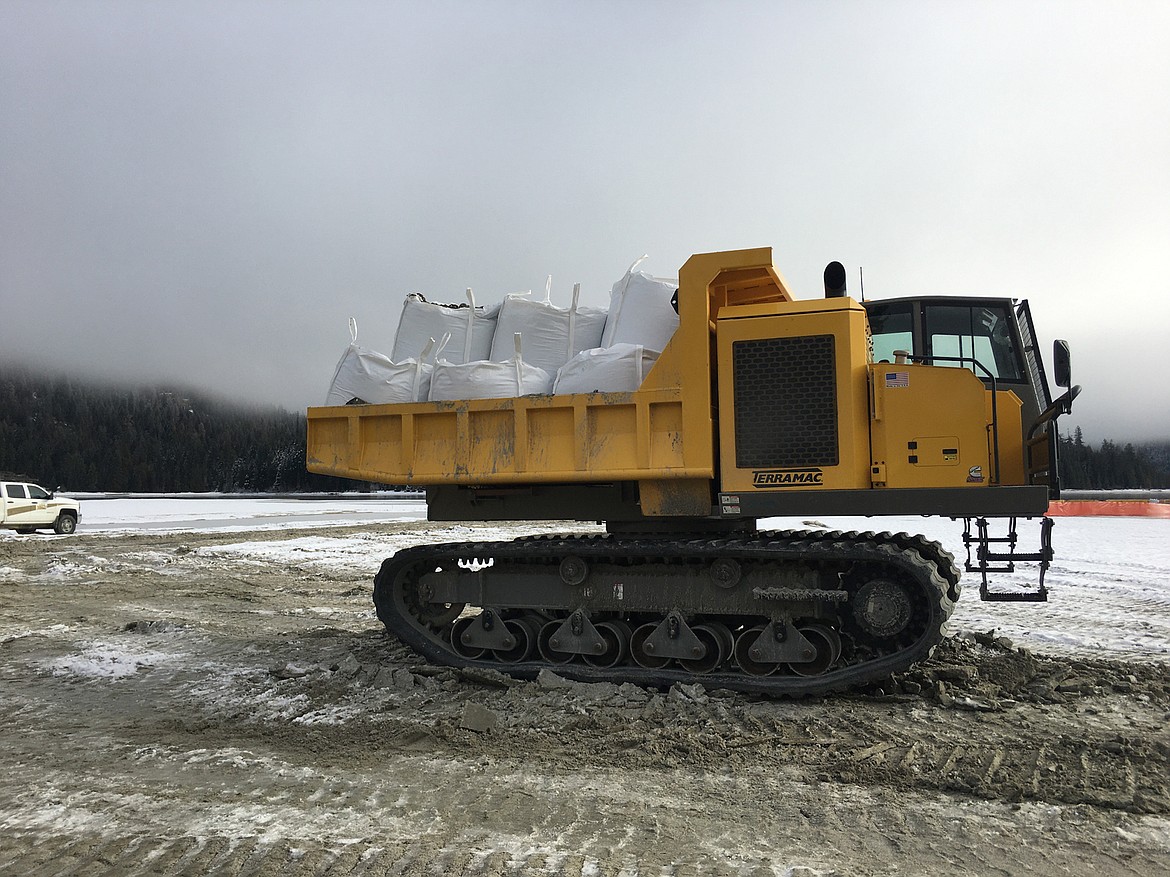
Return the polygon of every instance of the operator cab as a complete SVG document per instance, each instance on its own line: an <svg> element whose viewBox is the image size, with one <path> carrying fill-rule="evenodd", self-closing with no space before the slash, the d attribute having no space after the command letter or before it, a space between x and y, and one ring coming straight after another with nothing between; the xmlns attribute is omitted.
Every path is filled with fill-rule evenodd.
<svg viewBox="0 0 1170 877"><path fill-rule="evenodd" d="M939 298L902 298L866 302L875 362L895 362L895 351L908 351L914 361L949 367L964 367L974 372L988 388L1013 391L1023 403L1022 417L1025 425L1030 425L1051 405L1051 399L1041 360L1037 354L1033 325L1027 303L1005 298Z"/></svg>

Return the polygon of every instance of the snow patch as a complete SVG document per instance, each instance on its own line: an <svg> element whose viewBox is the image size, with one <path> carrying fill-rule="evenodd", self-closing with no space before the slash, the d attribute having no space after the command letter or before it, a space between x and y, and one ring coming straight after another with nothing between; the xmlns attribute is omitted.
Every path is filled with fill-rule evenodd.
<svg viewBox="0 0 1170 877"><path fill-rule="evenodd" d="M38 664L57 676L72 676L96 678L118 679L134 675L142 671L162 667L181 667L185 653L156 651L136 644L108 641L96 641L84 645L81 654L65 656Z"/></svg>

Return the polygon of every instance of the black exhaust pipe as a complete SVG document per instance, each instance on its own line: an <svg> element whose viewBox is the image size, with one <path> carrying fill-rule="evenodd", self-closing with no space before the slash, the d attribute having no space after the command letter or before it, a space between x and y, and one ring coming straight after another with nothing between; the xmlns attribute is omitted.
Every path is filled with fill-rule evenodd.
<svg viewBox="0 0 1170 877"><path fill-rule="evenodd" d="M833 261L826 266L823 276L824 280L825 298L846 297L846 271L843 265L837 261Z"/></svg>

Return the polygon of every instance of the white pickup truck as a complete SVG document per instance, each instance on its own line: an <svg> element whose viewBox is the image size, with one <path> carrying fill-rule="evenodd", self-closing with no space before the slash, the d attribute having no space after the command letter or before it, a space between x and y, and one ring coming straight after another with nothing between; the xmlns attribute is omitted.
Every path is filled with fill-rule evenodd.
<svg viewBox="0 0 1170 877"><path fill-rule="evenodd" d="M52 528L57 534L73 534L81 517L80 502L65 496L56 496L38 485L26 482L4 481L0 483L0 528L13 529L20 533L31 533L38 529Z"/></svg>

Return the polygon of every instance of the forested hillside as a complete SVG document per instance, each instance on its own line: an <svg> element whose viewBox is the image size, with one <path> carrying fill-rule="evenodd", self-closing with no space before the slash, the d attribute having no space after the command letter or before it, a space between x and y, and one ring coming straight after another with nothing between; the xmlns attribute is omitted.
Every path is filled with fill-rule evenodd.
<svg viewBox="0 0 1170 877"><path fill-rule="evenodd" d="M1062 485L1069 488L1091 489L1170 488L1170 442L1156 443L1138 446L1128 443L1122 446L1110 440L1103 440L1096 449L1084 441L1082 431L1078 426L1072 436L1061 436L1059 461Z"/></svg>
<svg viewBox="0 0 1170 877"><path fill-rule="evenodd" d="M276 408L251 408L188 392L169 389L112 387L65 377L43 377L20 367L0 366L0 473L36 481L51 489L59 486L73 491L146 492L262 491L355 489L355 482L310 475L305 469L305 415Z"/></svg>

